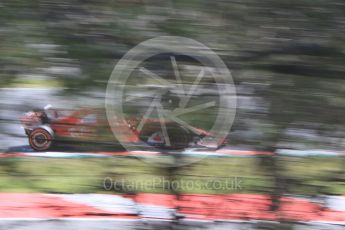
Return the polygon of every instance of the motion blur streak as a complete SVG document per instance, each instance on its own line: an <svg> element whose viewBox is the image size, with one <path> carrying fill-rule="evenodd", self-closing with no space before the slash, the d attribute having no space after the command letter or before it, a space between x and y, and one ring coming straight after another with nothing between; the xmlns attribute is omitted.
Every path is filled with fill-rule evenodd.
<svg viewBox="0 0 345 230"><path fill-rule="evenodd" d="M200 220L241 220L228 225L209 223L204 228L215 229L308 229L344 229L345 135L345 78L345 2L341 0L295 0L285 1L263 0L166 1L150 0L1 0L0 8L0 151L0 206L8 208L9 212L0 207L0 228L19 229L22 223L27 224L27 229L57 229L60 221L45 223L46 218L80 218L80 213L90 218L94 216L111 217L111 223L97 222L89 225L66 220L66 228L105 229L164 229L168 228L195 229L201 228ZM237 112L232 128L225 139L215 144L205 138L217 114L224 114L225 108L218 102L219 92L231 101L234 95L224 90L224 84L212 78L210 66L202 66L198 60L174 53L167 53L147 59L128 80L124 109L126 113L118 131L135 149L143 143L165 152L158 158L155 153L137 152L130 156L113 135L106 118L104 105L107 83L114 67L129 50L142 42L160 36L177 36L193 39L207 46L221 58L231 72L237 96ZM152 214L162 213L174 221L138 221L119 224L122 216L115 212L104 211L101 207L111 210L136 210L124 218L145 220L150 218L137 213L139 207ZM209 157L177 168L176 163L209 151L219 153L227 152L229 157ZM174 121L161 119L161 113L153 110L149 117L145 113L158 92L161 111L175 115ZM240 191L225 187L227 179L241 176L243 183ZM128 183L109 191L104 189L103 182L107 178ZM24 221L33 213L39 214L31 218L44 218L39 224ZM181 181L194 185L178 188L170 185ZM177 107L189 108L194 114L185 114ZM141 190L127 184L146 183ZM6 220L12 211L16 211L15 220ZM152 183L162 177L170 183ZM89 157L99 153L115 157ZM46 209L52 211L53 216L43 215ZM45 151L35 153L32 146ZM185 92L191 92L191 97L186 97ZM156 159L156 164L150 164L151 159ZM168 162L171 167L162 167ZM193 154L181 154L185 151ZM158 46L153 49L164 49Z"/></svg>

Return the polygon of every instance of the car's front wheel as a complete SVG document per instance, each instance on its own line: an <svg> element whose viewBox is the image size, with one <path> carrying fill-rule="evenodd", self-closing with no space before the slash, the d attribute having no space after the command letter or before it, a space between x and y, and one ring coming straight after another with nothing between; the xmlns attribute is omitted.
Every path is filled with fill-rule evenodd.
<svg viewBox="0 0 345 230"><path fill-rule="evenodd" d="M29 136L29 143L32 148L37 151L45 151L52 147L53 142L53 138L51 134L46 130L42 128L37 128L32 131Z"/></svg>

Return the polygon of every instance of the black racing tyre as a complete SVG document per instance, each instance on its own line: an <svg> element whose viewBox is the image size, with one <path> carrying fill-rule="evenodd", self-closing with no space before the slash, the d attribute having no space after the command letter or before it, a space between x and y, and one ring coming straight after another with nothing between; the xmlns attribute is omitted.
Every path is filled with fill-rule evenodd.
<svg viewBox="0 0 345 230"><path fill-rule="evenodd" d="M175 124L166 124L166 126L171 146L165 146L165 144L161 145L160 144L154 145L157 148L165 149L178 150L182 150L189 147L190 143L192 142L193 138L192 134L186 129L183 127L179 126ZM148 138L156 132L161 132L161 130L157 128L160 123L156 123L158 124L151 125L154 126L158 126L152 129L145 130L145 128L140 134L140 139L146 142L147 143Z"/></svg>
<svg viewBox="0 0 345 230"><path fill-rule="evenodd" d="M37 151L45 151L51 148L51 147L53 143L53 138L51 134L46 130L42 128L36 128L30 133L29 138L29 143L32 148Z"/></svg>
<svg viewBox="0 0 345 230"><path fill-rule="evenodd" d="M181 126L173 126L175 127L170 127L168 133L170 139L171 145L171 147L166 147L168 148L178 150L182 150L189 147L190 143L194 140L193 139L192 133L191 133L185 128Z"/></svg>

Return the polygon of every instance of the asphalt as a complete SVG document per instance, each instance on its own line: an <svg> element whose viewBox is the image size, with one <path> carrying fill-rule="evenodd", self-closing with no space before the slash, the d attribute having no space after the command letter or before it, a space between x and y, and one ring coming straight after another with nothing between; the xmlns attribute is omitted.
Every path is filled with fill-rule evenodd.
<svg viewBox="0 0 345 230"><path fill-rule="evenodd" d="M8 219L6 220L0 220L0 229L23 230L30 230L34 229L39 230L74 230L78 229L89 230L149 230L153 229L158 230L172 229L179 230L179 229L202 230L208 229L209 230L251 230L266 229L271 230L275 229L298 230L343 230L345 226L340 224L318 223L289 223L267 222L249 221L217 222L207 222L183 221L178 224L171 223L173 222L145 220L122 220L118 219L114 220L104 219L56 219Z"/></svg>

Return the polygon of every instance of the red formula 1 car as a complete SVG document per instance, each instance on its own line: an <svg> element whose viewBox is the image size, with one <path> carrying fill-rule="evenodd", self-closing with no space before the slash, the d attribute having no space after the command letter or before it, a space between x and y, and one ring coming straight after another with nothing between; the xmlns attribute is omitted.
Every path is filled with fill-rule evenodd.
<svg viewBox="0 0 345 230"><path fill-rule="evenodd" d="M46 151L57 141L70 141L74 142L81 141L96 141L97 133L101 125L99 114L96 110L87 109L73 110L66 110L47 108L47 106L44 110L40 109L35 109L24 114L20 119L25 131L25 133L28 137L30 146L37 151Z"/></svg>
<svg viewBox="0 0 345 230"><path fill-rule="evenodd" d="M28 112L23 115L20 120L28 137L30 146L37 151L45 151L51 148L54 143L87 143L93 146L99 145L113 145L119 146L119 142L114 138L105 115L105 112L100 109L92 109L88 108L75 110L54 109L47 105L44 109L36 109ZM135 144L143 141L149 145L163 148L167 147L161 131L160 121L156 119L147 119L145 122L145 127L138 131L137 127L140 119L131 117L121 124L118 132L122 135L121 141ZM165 124L170 133L170 148L179 149L187 147L198 142L203 136L208 135L206 131L199 129L194 133L172 122L167 121Z"/></svg>

